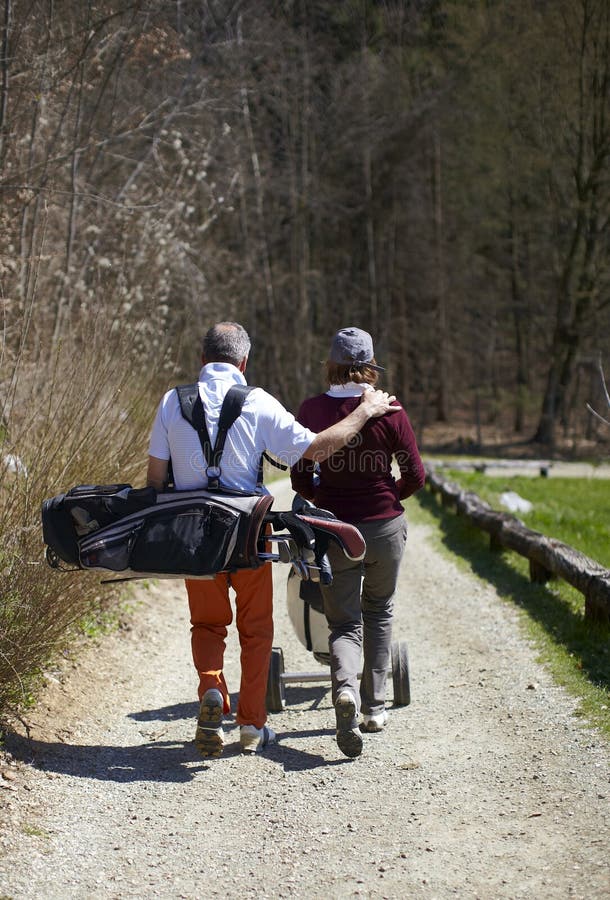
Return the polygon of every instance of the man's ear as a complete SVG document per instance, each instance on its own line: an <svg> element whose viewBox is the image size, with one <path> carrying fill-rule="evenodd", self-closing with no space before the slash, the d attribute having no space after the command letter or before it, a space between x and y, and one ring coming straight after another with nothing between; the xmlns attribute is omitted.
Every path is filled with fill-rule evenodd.
<svg viewBox="0 0 610 900"><path fill-rule="evenodd" d="M248 356L245 356L242 360L238 367L240 372L244 374L246 369L248 360Z"/></svg>

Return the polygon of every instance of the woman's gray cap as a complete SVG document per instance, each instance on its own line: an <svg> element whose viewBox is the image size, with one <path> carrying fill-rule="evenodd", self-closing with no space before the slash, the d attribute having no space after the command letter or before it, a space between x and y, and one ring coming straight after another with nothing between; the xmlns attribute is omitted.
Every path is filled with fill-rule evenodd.
<svg viewBox="0 0 610 900"><path fill-rule="evenodd" d="M356 327L349 327L340 330L335 334L332 340L329 358L331 362L344 365L367 365L378 371L385 371L384 368L371 362L374 357L372 337L369 333Z"/></svg>

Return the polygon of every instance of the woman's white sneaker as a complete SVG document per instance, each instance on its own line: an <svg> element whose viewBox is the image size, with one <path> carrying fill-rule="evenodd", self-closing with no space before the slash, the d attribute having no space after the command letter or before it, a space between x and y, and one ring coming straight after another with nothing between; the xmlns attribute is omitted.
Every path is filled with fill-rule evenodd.
<svg viewBox="0 0 610 900"><path fill-rule="evenodd" d="M363 717L362 730L368 733L374 733L382 731L388 720L388 715L385 709L376 714L364 714Z"/></svg>

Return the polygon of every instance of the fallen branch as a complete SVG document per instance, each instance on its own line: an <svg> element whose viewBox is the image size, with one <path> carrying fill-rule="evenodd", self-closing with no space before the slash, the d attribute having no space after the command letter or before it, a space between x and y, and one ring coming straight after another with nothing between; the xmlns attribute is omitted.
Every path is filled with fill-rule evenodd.
<svg viewBox="0 0 610 900"><path fill-rule="evenodd" d="M610 409L610 397L601 360L600 358L598 364L603 392L609 411ZM606 425L610 427L610 420L606 418L599 413L588 403L586 405L588 410L599 420Z"/></svg>

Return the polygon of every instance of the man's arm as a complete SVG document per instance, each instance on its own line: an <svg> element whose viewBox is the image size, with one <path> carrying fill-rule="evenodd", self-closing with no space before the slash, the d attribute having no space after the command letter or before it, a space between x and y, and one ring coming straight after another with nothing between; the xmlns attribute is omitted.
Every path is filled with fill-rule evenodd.
<svg viewBox="0 0 610 900"><path fill-rule="evenodd" d="M395 396L379 390L367 390L362 396L360 404L346 417L318 434L303 454L304 458L311 459L317 462L322 462L340 449L352 439L362 428L370 418L376 418L401 408L392 406Z"/></svg>
<svg viewBox="0 0 610 900"><path fill-rule="evenodd" d="M167 479L168 469L168 460L161 459L153 456L148 456L148 464L146 484L150 487L154 487L158 491L163 491Z"/></svg>

